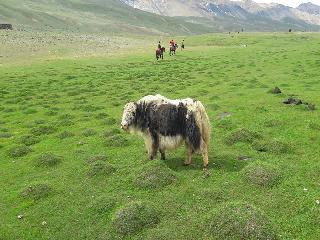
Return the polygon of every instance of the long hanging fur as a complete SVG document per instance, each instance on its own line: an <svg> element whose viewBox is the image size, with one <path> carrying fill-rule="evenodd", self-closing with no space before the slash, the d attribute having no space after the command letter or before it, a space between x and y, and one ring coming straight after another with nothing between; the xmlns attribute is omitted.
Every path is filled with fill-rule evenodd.
<svg viewBox="0 0 320 240"><path fill-rule="evenodd" d="M200 101L194 100L189 98L178 100L171 100L159 95L150 95L141 99L135 103L128 103L126 106L123 114L122 125L128 127L128 131L139 133L145 138L145 144L151 159L155 158L158 150L161 152L161 158L164 158L166 149L173 149L179 146L184 140L188 149L188 154L185 163L190 165L193 152L201 152L203 156L204 166L207 167L208 163L208 149L210 142L211 131L209 118L203 105Z"/></svg>

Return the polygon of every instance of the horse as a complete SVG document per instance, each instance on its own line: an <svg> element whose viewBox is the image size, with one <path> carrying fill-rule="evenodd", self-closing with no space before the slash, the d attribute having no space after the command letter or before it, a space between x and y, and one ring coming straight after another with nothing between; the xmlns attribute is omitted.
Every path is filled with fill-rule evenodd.
<svg viewBox="0 0 320 240"><path fill-rule="evenodd" d="M173 44L170 48L170 56L173 55L177 54L176 53L176 49L178 48L178 46L176 43L174 46Z"/></svg>
<svg viewBox="0 0 320 240"><path fill-rule="evenodd" d="M163 54L165 51L165 47L163 47L161 48L156 50L156 58L157 60L162 59L163 59L163 55L165 54Z"/></svg>

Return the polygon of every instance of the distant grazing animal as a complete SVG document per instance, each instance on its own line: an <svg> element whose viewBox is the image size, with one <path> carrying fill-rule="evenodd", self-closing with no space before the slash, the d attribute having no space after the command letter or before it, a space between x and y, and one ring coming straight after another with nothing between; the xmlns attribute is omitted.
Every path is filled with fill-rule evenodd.
<svg viewBox="0 0 320 240"><path fill-rule="evenodd" d="M12 24L0 24L0 29L11 30L13 30L13 28Z"/></svg>
<svg viewBox="0 0 320 240"><path fill-rule="evenodd" d="M176 44L171 46L170 47L170 53L169 51L170 56L173 55L177 54L176 53L176 49L178 48L178 45Z"/></svg>
<svg viewBox="0 0 320 240"><path fill-rule="evenodd" d="M135 102L127 103L124 108L121 126L122 129L131 133L136 133L140 135L144 138L146 148L151 160L156 158L158 150L160 151L161 159L165 159L165 151L169 149L175 149L185 142L187 150L187 157L184 164L188 165L192 163L192 154L196 152L201 152L203 159L203 165L206 169L208 165L208 150L210 138L210 123L204 105L199 101L189 98L178 100L171 100L159 95L149 95Z"/></svg>
<svg viewBox="0 0 320 240"><path fill-rule="evenodd" d="M156 58L157 60L162 59L163 59L164 54L163 54L165 51L165 47L160 47L162 48L158 48L156 51Z"/></svg>

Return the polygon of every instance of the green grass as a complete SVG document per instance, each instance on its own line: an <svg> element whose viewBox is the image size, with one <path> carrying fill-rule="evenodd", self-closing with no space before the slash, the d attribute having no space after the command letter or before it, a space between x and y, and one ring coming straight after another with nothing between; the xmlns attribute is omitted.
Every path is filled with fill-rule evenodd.
<svg viewBox="0 0 320 240"><path fill-rule="evenodd" d="M320 130L319 97L320 83L319 78L320 34L245 34L232 38L224 34L197 36L186 39L186 51L180 52L174 57L165 56L165 61L155 61L153 52L135 52L130 54L105 58L94 58L50 60L25 66L1 66L0 74L0 239L7 239L226 239L254 239L258 236L283 239L320 239L320 207L315 201L320 200L319 179L320 170L319 155ZM204 178L201 156L195 156L192 166L184 166L185 150L168 153L165 162L149 162L141 137L129 135L118 130L124 104L129 101L137 100L146 95L156 93L172 98L194 97L206 104L212 127L212 142L209 150L209 169ZM301 106L286 105L281 102L290 95L316 105L315 111ZM269 93L276 85L283 91L280 95ZM250 231L250 226L254 226L255 231Z"/></svg>

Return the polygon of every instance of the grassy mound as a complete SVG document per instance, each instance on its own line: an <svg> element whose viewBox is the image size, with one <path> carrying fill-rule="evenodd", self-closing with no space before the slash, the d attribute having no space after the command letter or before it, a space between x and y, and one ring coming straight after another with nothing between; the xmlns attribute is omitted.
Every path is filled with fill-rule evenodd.
<svg viewBox="0 0 320 240"><path fill-rule="evenodd" d="M100 176L109 175L115 172L116 169L110 164L102 161L95 161L90 164L90 168L88 172L88 176L92 177L96 176Z"/></svg>
<svg viewBox="0 0 320 240"><path fill-rule="evenodd" d="M64 131L59 134L58 135L59 140L60 139L64 139L69 138L75 136L75 134L69 131Z"/></svg>
<svg viewBox="0 0 320 240"><path fill-rule="evenodd" d="M104 162L107 160L107 156L103 155L94 155L92 156L87 159L86 158L86 162L89 164L92 164L99 161Z"/></svg>
<svg viewBox="0 0 320 240"><path fill-rule="evenodd" d="M251 143L255 141L256 139L260 139L261 137L261 135L253 131L243 128L242 129L238 129L230 133L227 138L227 143L230 144L234 144L238 142Z"/></svg>
<svg viewBox="0 0 320 240"><path fill-rule="evenodd" d="M258 151L261 152L267 152L277 154L283 154L290 153L292 150L289 144L280 140L270 140L272 141L264 140L260 140L253 143L253 148Z"/></svg>
<svg viewBox="0 0 320 240"><path fill-rule="evenodd" d="M109 130L104 133L104 137L108 138L122 133L121 132L119 129L114 128L110 130Z"/></svg>
<svg viewBox="0 0 320 240"><path fill-rule="evenodd" d="M113 118L107 118L104 122L105 125L113 125L117 123L117 120Z"/></svg>
<svg viewBox="0 0 320 240"><path fill-rule="evenodd" d="M135 186L139 187L140 188L146 188L148 189L165 187L165 186L169 185L176 180L176 176L174 172L170 169L163 163L160 161L153 161L151 162L150 162L141 169L135 178L134 181Z"/></svg>
<svg viewBox="0 0 320 240"><path fill-rule="evenodd" d="M270 187L278 183L281 177L281 175L279 169L269 164L264 163L260 162L256 162L249 165L242 170L242 173L244 177L247 181L263 187Z"/></svg>
<svg viewBox="0 0 320 240"><path fill-rule="evenodd" d="M160 222L158 214L149 204L142 202L132 202L116 212L115 216L113 220L113 224L117 232L124 235L133 234L142 230L142 229L154 226Z"/></svg>
<svg viewBox="0 0 320 240"><path fill-rule="evenodd" d="M0 138L12 138L10 137L15 136L11 133L7 132L0 132Z"/></svg>
<svg viewBox="0 0 320 240"><path fill-rule="evenodd" d="M244 239L248 240L250 239L254 240L259 239L266 239L270 240L277 239L277 235L273 225L265 214L261 211L253 206L246 203L237 203L229 203L215 212L213 214L208 220L210 225L209 226L210 231L213 236L217 239Z"/></svg>
<svg viewBox="0 0 320 240"><path fill-rule="evenodd" d="M40 142L40 139L39 138L35 136L30 134L31 135L26 135L21 137L20 139L20 143L26 145L26 146L30 146Z"/></svg>
<svg viewBox="0 0 320 240"><path fill-rule="evenodd" d="M93 129L85 129L82 133L83 136L88 137L93 136L97 134L97 131Z"/></svg>
<svg viewBox="0 0 320 240"><path fill-rule="evenodd" d="M48 125L43 125L36 127L32 129L31 128L31 132L32 134L37 136L44 135L52 134L52 133L56 132L57 129L55 127Z"/></svg>
<svg viewBox="0 0 320 240"><path fill-rule="evenodd" d="M35 164L36 166L51 167L55 166L61 162L62 161L62 157L56 155L52 153L45 153L43 154L35 160Z"/></svg>
<svg viewBox="0 0 320 240"><path fill-rule="evenodd" d="M22 157L26 155L33 150L30 147L23 145L20 146L17 146L13 147L9 150L8 155L11 157Z"/></svg>
<svg viewBox="0 0 320 240"><path fill-rule="evenodd" d="M124 136L120 135L113 135L115 136L108 137L105 141L104 145L107 147L121 147L128 146L129 142Z"/></svg>
<svg viewBox="0 0 320 240"><path fill-rule="evenodd" d="M20 193L20 195L24 198L36 200L38 200L42 198L47 197L52 191L51 187L50 187L46 184L35 184L29 186Z"/></svg>
<svg viewBox="0 0 320 240"><path fill-rule="evenodd" d="M90 210L91 211L97 214L102 214L100 215L106 214L111 212L112 210L116 205L116 200L112 198L100 197L99 197L90 202L90 203L88 207Z"/></svg>

